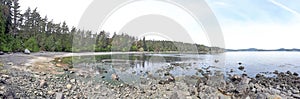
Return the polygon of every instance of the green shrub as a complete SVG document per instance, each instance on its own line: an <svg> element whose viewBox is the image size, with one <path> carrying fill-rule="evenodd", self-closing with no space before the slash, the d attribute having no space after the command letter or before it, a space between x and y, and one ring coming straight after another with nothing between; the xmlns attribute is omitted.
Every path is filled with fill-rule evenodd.
<svg viewBox="0 0 300 99"><path fill-rule="evenodd" d="M25 43L25 47L28 49L33 52L38 52L39 50L38 44L35 38L36 37L32 37L28 39Z"/></svg>

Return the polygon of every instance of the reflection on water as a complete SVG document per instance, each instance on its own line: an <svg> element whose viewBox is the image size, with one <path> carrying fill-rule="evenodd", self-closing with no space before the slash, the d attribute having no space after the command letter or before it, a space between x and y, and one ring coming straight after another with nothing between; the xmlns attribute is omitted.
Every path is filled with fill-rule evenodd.
<svg viewBox="0 0 300 99"><path fill-rule="evenodd" d="M161 77L167 72L175 76L190 75L197 75L202 76L199 69L209 72L213 72L215 69L223 71L227 73L231 71L234 73L246 73L252 77L258 73L263 72L272 72L276 70L281 71L290 71L300 73L300 53L298 52L229 52L225 53L213 55L193 54L133 54L111 55L93 56L93 59L87 56L83 57L80 57L80 60L87 60L82 62L93 62L97 63L97 67L100 68L111 69L121 75L120 78L125 77L130 77L122 79L130 79L131 76L145 77L150 75L154 77ZM245 70L242 71L237 68L240 66L244 66ZM75 66L75 68L81 68L85 66ZM243 63L240 65L237 63ZM121 76L126 75L128 76Z"/></svg>

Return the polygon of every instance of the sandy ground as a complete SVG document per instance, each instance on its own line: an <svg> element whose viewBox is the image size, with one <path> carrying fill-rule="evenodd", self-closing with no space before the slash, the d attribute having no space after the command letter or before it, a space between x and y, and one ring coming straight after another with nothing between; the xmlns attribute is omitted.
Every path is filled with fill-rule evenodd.
<svg viewBox="0 0 300 99"><path fill-rule="evenodd" d="M142 52L91 52L77 53L59 52L46 52L44 53L33 53L29 55L21 53L14 53L10 54L0 55L0 61L4 62L2 63L7 63L11 62L15 64L13 65L20 66L28 66L38 62L39 63L43 63L51 61L55 58L59 57L63 57L80 56L98 55L103 55L120 54L135 54L144 53Z"/></svg>
<svg viewBox="0 0 300 99"><path fill-rule="evenodd" d="M21 53L14 53L10 54L0 55L0 62L3 63L5 68L13 68L20 69L25 71L29 71L32 70L36 72L47 71L49 71L49 73L57 74L56 70L54 69L58 68L50 61L52 61L56 58L69 57L76 56L80 56L99 55L103 55L122 54L134 54L145 53L143 52L91 52L77 53L59 52L46 52L42 53L32 53L29 55Z"/></svg>

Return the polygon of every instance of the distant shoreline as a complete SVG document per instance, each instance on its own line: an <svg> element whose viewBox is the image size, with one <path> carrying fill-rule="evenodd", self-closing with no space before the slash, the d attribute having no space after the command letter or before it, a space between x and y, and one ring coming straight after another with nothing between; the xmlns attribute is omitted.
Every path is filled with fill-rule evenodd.
<svg viewBox="0 0 300 99"><path fill-rule="evenodd" d="M250 48L248 49L226 49L225 52L229 52L240 51L253 52L268 51L281 51L285 52L283 51L294 52L300 52L300 49L295 49L297 48L291 49L283 49L285 48L277 49L273 49L267 50L269 49L262 49Z"/></svg>

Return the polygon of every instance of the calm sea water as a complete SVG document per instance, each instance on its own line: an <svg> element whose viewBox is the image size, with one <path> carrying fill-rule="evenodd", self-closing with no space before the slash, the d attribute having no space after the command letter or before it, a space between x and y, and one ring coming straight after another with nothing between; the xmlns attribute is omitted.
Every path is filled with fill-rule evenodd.
<svg viewBox="0 0 300 99"><path fill-rule="evenodd" d="M290 71L300 73L300 52L280 52L273 51L269 52L228 52L223 54L225 57L225 63L226 69L231 68L237 68L236 62L240 62L245 66L247 74L253 75L262 72L272 72L276 70L283 72Z"/></svg>
<svg viewBox="0 0 300 99"><path fill-rule="evenodd" d="M300 73L300 52L226 52L226 53L210 55L196 54L141 54L119 55L114 55L96 56L97 62L101 62L110 65L116 71L125 75L128 74L134 74L138 76L143 76L147 71L155 75L155 72L166 69L170 67L174 67L170 71L170 73L176 76L187 75L198 75L197 71L200 69L210 68L211 69L224 71L222 72L227 73L233 69L233 73L246 73L250 76L254 77L257 73L266 72L272 72L276 70L284 72L288 71ZM238 69L239 66L243 66L246 68L242 71ZM243 63L240 65L237 63Z"/></svg>

